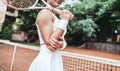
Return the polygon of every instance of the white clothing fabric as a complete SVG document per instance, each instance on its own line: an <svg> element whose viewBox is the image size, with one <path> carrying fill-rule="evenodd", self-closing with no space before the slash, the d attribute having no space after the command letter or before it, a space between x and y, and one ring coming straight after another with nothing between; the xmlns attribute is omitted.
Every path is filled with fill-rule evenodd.
<svg viewBox="0 0 120 71"><path fill-rule="evenodd" d="M0 0L0 31L1 31L3 23L5 19L6 9L7 11L7 6Z"/></svg>
<svg viewBox="0 0 120 71"><path fill-rule="evenodd" d="M49 50L46 46L47 45L41 45L40 51L38 55L34 60L31 65L29 69L29 71L63 71L63 65L61 52L58 50L54 52ZM60 21L54 14L53 15L55 18L53 25L54 32L57 28L57 26ZM44 42L43 38L41 36L40 29L38 28L38 24L37 27L40 41L40 44L43 44ZM64 37L66 33L66 31L65 29L63 36ZM66 44L64 41L64 48Z"/></svg>

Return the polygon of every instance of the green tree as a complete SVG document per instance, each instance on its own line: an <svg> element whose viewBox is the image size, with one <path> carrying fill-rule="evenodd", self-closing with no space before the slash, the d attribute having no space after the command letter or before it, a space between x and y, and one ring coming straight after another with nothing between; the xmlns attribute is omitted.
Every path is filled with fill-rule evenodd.
<svg viewBox="0 0 120 71"><path fill-rule="evenodd" d="M68 26L68 32L67 30L66 40L70 42L67 43L74 44L80 44L92 37L96 38L98 42L105 42L107 38L112 37L114 35L114 31L117 30L119 34L120 32L120 0L80 0L77 4L73 5L66 5L65 8L66 9L70 10L74 15L74 17L73 19ZM19 17L17 17L21 19L25 23L20 26L20 30L27 32L30 36L31 35L33 34L37 36L37 32L35 22L36 17L39 10L30 10L26 11L19 11ZM4 25L2 33L1 31L0 34L0 38L6 37L7 38L5 35L10 36L12 32L12 25L14 21L9 18L6 18L6 21ZM4 36L3 34L4 30L5 30L10 33L8 34L9 33L4 33ZM43 5L39 2L38 6L39 6Z"/></svg>
<svg viewBox="0 0 120 71"><path fill-rule="evenodd" d="M98 41L102 42L106 42L106 39L109 38L113 37L115 34L115 30L119 31L117 32L120 33L119 27L120 25L120 7L119 9L120 5L120 0L108 0L106 1L101 3L101 5L102 5L100 9L97 13L98 17L99 16L96 20L95 22L96 22L99 27L99 31L97 33L97 37Z"/></svg>
<svg viewBox="0 0 120 71"><path fill-rule="evenodd" d="M119 13L120 1L118 0L84 0L80 2L79 2L76 4L72 6L69 5L65 7L68 9L74 14L74 18L72 22L69 24L68 29L68 33L67 37L68 39L70 38L69 42L70 40L73 44L72 40L74 40L79 43L80 42L82 42L80 41L84 39L80 38L85 36L86 39L88 39L88 37L95 37L98 41L102 42L107 40L106 39L114 35L114 30L118 30L119 33L119 23L120 25L119 20L120 18ZM96 29L96 33L95 31ZM74 36L76 37L73 37Z"/></svg>

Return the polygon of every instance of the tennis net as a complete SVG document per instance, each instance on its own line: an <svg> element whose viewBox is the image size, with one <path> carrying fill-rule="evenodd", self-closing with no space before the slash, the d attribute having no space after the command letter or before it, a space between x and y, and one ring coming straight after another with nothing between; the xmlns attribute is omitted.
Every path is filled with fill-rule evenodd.
<svg viewBox="0 0 120 71"><path fill-rule="evenodd" d="M97 57L93 56L86 55L73 53L67 52L62 52L63 58L64 67L64 71L120 71L120 61L119 60L115 60L104 58Z"/></svg>
<svg viewBox="0 0 120 71"><path fill-rule="evenodd" d="M120 60L115 60L104 58L97 57L93 56L86 55L73 53L61 51L63 56L64 70L65 71L120 71ZM39 50L39 48L34 47L26 45L24 45L20 44L7 41L1 40L0 39L0 43L2 43L14 46L14 50L16 53L16 46L23 47L21 48L26 48L35 50ZM14 64L14 60L15 54L13 54L13 58L12 59L13 63L11 63L11 71L12 71L12 70L15 65L12 64Z"/></svg>

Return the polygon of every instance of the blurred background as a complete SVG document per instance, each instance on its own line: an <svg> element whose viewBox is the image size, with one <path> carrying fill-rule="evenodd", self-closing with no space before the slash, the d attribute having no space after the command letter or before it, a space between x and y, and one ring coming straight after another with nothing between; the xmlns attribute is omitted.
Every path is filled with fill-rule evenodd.
<svg viewBox="0 0 120 71"><path fill-rule="evenodd" d="M59 7L61 10L66 9L71 11L74 15L73 20L69 22L69 23L67 27L67 33L65 37L66 40L68 44L67 48L65 48L62 52L64 67L64 71L120 71L120 0L65 0L63 4ZM0 1L0 71L28 71L30 65L35 57L38 55L40 46L39 45L39 40L37 30L35 23L37 14L41 10L35 10L19 11L12 9L1 3L1 0ZM43 2L39 2L36 6L43 6Z"/></svg>
<svg viewBox="0 0 120 71"><path fill-rule="evenodd" d="M70 45L82 45L83 43L92 42L96 42L120 44L120 0L66 0L60 8L61 9L67 9L71 11L74 15L74 16L73 20L69 22L68 29L66 37L65 35L67 43ZM0 32L0 39L4 39L14 41L26 42L33 43L39 43L37 31L35 23L35 21L37 14L40 11L38 10L29 10L27 11L18 11L17 14L19 15L15 16L11 15L13 16L7 14L5 18L5 20L2 26L2 30ZM8 8L7 7L7 11L11 13L17 12L15 10ZM37 5L39 6L43 4L44 3L39 2ZM17 35L21 36L20 39L15 37Z"/></svg>

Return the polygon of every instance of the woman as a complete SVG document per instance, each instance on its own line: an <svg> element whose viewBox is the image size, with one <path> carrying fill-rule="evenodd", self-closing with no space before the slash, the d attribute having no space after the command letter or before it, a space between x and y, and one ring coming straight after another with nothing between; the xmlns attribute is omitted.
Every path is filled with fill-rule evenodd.
<svg viewBox="0 0 120 71"><path fill-rule="evenodd" d="M72 13L66 10L63 10L60 15L60 19L58 19L55 15L53 11L45 9L44 9L42 10L38 13L38 15L36 21L36 23L38 31L40 42L41 45L40 52L33 62L32 63L30 67L29 71L63 71L63 66L61 54L62 53L58 52L66 47L66 43L64 39L64 35L65 37L68 21L70 21L72 17ZM64 0L47 0L47 3L53 7L55 7L55 8L61 5L63 1Z"/></svg>

